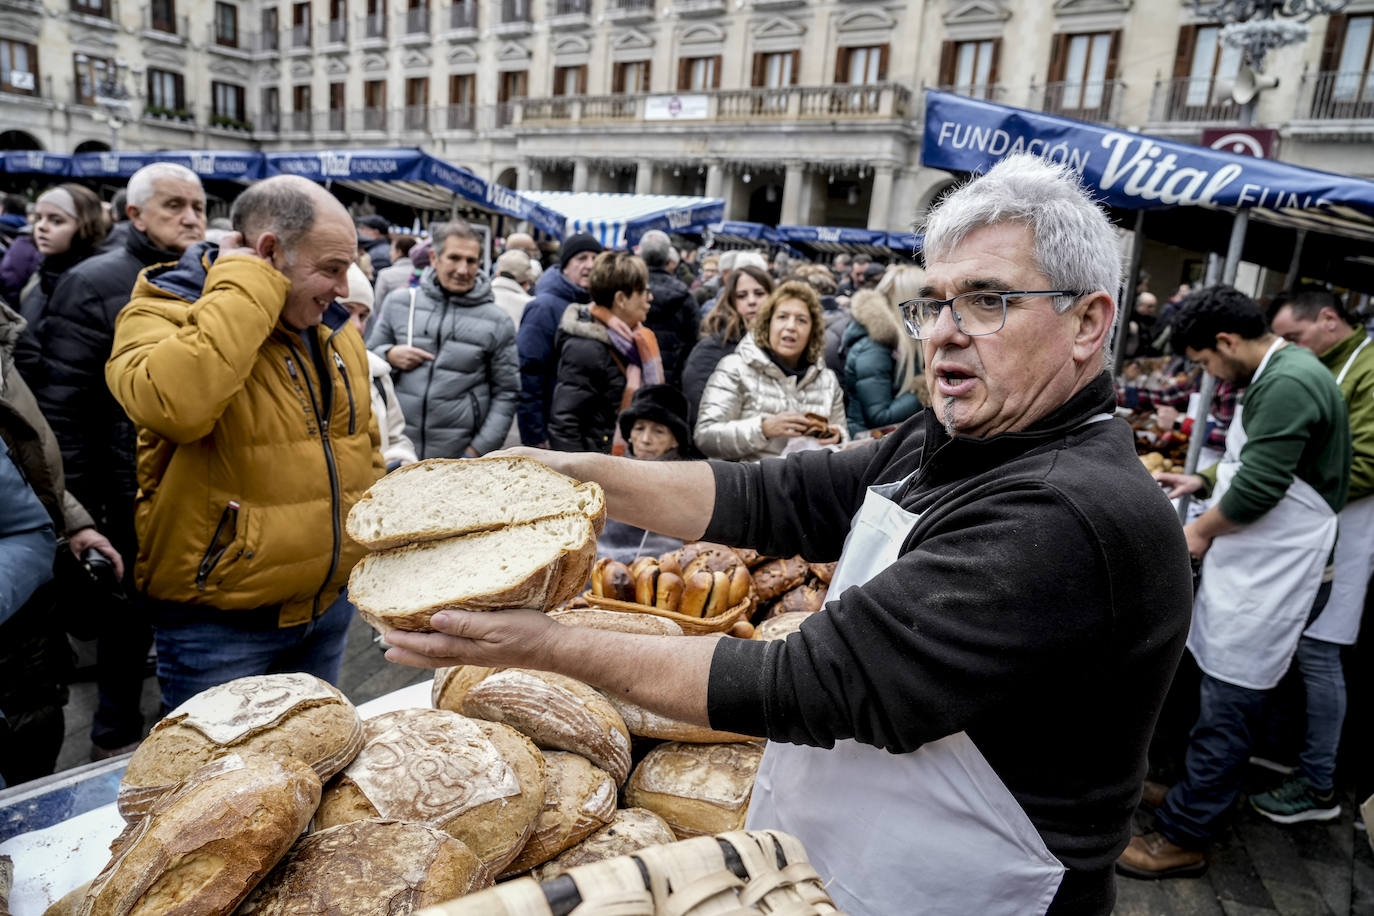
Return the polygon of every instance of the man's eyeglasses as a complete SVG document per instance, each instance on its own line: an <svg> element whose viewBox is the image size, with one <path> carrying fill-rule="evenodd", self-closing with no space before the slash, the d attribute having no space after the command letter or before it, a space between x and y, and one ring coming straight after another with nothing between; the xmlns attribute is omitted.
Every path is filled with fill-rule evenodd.
<svg viewBox="0 0 1374 916"><path fill-rule="evenodd" d="M961 294L949 299L917 298L900 303L898 307L908 333L915 339L924 340L932 337L942 309L946 307L950 308L956 327L966 336L983 336L995 333L1004 326L1008 301L1044 296L1080 298L1088 293L1070 290L1022 291L998 291L980 290Z"/></svg>

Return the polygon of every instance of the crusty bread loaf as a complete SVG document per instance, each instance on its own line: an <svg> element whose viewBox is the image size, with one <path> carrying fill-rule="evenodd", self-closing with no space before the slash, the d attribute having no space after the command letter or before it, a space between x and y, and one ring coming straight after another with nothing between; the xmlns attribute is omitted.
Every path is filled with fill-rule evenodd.
<svg viewBox="0 0 1374 916"><path fill-rule="evenodd" d="M631 735L638 737L693 743L726 743L742 741L755 741L759 738L712 729L706 726L700 726L665 717L611 695L606 696L620 715Z"/></svg>
<svg viewBox="0 0 1374 916"><path fill-rule="evenodd" d="M294 757L227 754L196 770L157 800L140 820L130 823L112 845L112 859L92 882L82 911L89 916L153 916L157 914L192 914L214 916L229 914L288 850L307 825L321 795L320 779L313 769Z"/></svg>
<svg viewBox="0 0 1374 916"><path fill-rule="evenodd" d="M684 636L681 626L673 620L649 614L587 608L553 610L548 616L566 625L643 635Z"/></svg>
<svg viewBox="0 0 1374 916"><path fill-rule="evenodd" d="M802 584L809 573L809 566L799 556L769 561L753 571L753 583L760 601L767 602Z"/></svg>
<svg viewBox="0 0 1374 916"><path fill-rule="evenodd" d="M239 907L236 916L401 916L491 886L490 872L462 841L425 824L371 818L333 827L303 837Z"/></svg>
<svg viewBox="0 0 1374 916"><path fill-rule="evenodd" d="M405 709L367 720L368 739L354 761L326 786L314 823L317 830L368 818L395 819L429 824L463 841L494 874L506 866L525 843L544 804L544 765L541 753L527 738L503 724L474 720L446 710Z"/></svg>
<svg viewBox="0 0 1374 916"><path fill-rule="evenodd" d="M628 775L631 761L629 732L620 716L602 693L580 681L553 673L513 668L490 674L466 692L462 706L464 715L507 724L527 736L542 748L568 751L580 754L611 774L619 786Z"/></svg>
<svg viewBox="0 0 1374 916"><path fill-rule="evenodd" d="M808 563L808 567L812 574L823 584L827 586L829 585L838 564L836 560L828 563Z"/></svg>
<svg viewBox="0 0 1374 916"><path fill-rule="evenodd" d="M78 916L82 911L88 891L92 882L87 881L70 891L53 903L43 912L42 916Z"/></svg>
<svg viewBox="0 0 1374 916"><path fill-rule="evenodd" d="M578 843L613 820L616 811L617 787L610 774L578 755L560 751L546 751L544 755L546 768L545 801L530 838L520 853L500 877L505 877L523 873L553 858Z"/></svg>
<svg viewBox="0 0 1374 916"><path fill-rule="evenodd" d="M351 509L347 521L347 533L357 542L373 550L491 530L560 515L580 515L590 520L598 535L604 525L605 509L603 490L596 483L580 483L536 461L524 458L495 457L476 459L430 459L402 467L376 482Z"/></svg>
<svg viewBox="0 0 1374 916"><path fill-rule="evenodd" d="M322 780L328 780L353 758L362 744L362 728L356 709L340 691L322 680L304 672L243 677L199 693L160 721L135 751L122 778L117 798L119 812L128 820L141 816L162 793L199 767L226 751L295 756L314 768Z"/></svg>
<svg viewBox="0 0 1374 916"><path fill-rule="evenodd" d="M532 876L542 882L558 876L568 869L634 853L646 848L676 841L676 837L667 822L650 810L634 807L615 811L613 822L594 833L585 840L534 871Z"/></svg>
<svg viewBox="0 0 1374 916"><path fill-rule="evenodd" d="M436 669L431 692L431 703L434 708L461 713L461 703L467 692L484 678L499 669L468 665Z"/></svg>
<svg viewBox="0 0 1374 916"><path fill-rule="evenodd" d="M770 616L791 612L814 613L820 611L825 605L828 590L827 586L818 583L801 585L786 592L776 604Z"/></svg>
<svg viewBox="0 0 1374 916"><path fill-rule="evenodd" d="M759 640L785 640L788 635L799 630L802 623L812 614L804 612L786 612L770 618L766 620L757 627L752 638Z"/></svg>
<svg viewBox="0 0 1374 916"><path fill-rule="evenodd" d="M764 750L762 742L705 745L671 742L651 750L636 768L625 788L625 804L649 809L660 815L680 838L735 830L743 828L755 775Z"/></svg>
<svg viewBox="0 0 1374 916"><path fill-rule="evenodd" d="M578 593L585 583L596 551L596 533L590 520L584 516L563 515L523 524L387 550L364 557L350 575L349 597L366 621L383 633L392 629L431 631L430 617L439 610L483 611L522 607L550 610Z"/></svg>

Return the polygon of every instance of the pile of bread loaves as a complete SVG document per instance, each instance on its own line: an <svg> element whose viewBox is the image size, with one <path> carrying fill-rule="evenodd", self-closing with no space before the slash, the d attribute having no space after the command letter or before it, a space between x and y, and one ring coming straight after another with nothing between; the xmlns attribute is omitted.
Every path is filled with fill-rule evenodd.
<svg viewBox="0 0 1374 916"><path fill-rule="evenodd" d="M436 671L431 708L401 709L363 721L339 690L307 674L277 674L236 680L198 695L160 721L131 758L119 790L118 807L127 822L102 873L49 911L109 916L174 912L271 916L404 914L490 886L494 880L526 874L545 880L578 866L680 839L741 829L764 745L752 738L665 719L567 677L531 670L460 667ZM653 616L583 609L554 611L561 623L685 639L676 623Z"/></svg>

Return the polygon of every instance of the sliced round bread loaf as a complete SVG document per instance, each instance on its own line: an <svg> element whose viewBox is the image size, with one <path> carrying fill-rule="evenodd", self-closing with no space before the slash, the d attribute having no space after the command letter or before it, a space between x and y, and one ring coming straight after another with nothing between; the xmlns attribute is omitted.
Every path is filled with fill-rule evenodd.
<svg viewBox="0 0 1374 916"><path fill-rule="evenodd" d="M431 631L430 618L439 610L483 611L523 607L550 610L577 594L584 587L596 554L596 534L592 522L583 515L561 515L524 524L386 550L363 557L350 575L349 597L366 621L383 633L393 629Z"/></svg>
<svg viewBox="0 0 1374 916"><path fill-rule="evenodd" d="M492 885L489 870L462 841L425 824L371 818L333 827L303 837L241 905L235 916L363 916L407 916L414 911L460 897Z"/></svg>
<svg viewBox="0 0 1374 916"><path fill-rule="evenodd" d="M311 674L292 673L242 677L197 694L158 723L135 751L122 778L117 799L119 812L128 820L141 816L161 794L199 767L227 751L296 757L314 768L322 781L331 778L355 756L362 744L362 727L356 709L338 689Z"/></svg>
<svg viewBox="0 0 1374 916"><path fill-rule="evenodd" d="M598 535L605 523L604 493L596 483L580 483L532 459L507 457L472 459L430 459L402 467L376 482L351 509L347 519L347 533L357 542L373 550L491 530L560 515L578 515L589 519Z"/></svg>
<svg viewBox="0 0 1374 916"><path fill-rule="evenodd" d="M638 765L625 788L626 805L644 807L660 815L680 838L739 830L744 825L755 776L764 751L763 742L706 745L671 742L652 749Z"/></svg>
<svg viewBox="0 0 1374 916"><path fill-rule="evenodd" d="M764 621L757 627L752 638L758 640L785 640L787 636L800 630L802 623L812 614L805 612L791 611L779 614Z"/></svg>
<svg viewBox="0 0 1374 916"><path fill-rule="evenodd" d="M568 751L579 754L611 774L618 787L628 775L631 761L629 733L619 714L601 692L578 680L549 672L512 668L490 674L468 690L462 702L464 715L507 724L527 736L542 748Z"/></svg>
<svg viewBox="0 0 1374 916"><path fill-rule="evenodd" d="M227 754L195 770L153 804L142 818L129 824L111 846L112 859L92 882L82 912L88 916L136 916L177 913L217 916L229 915L267 872L283 857L308 824L321 796L320 780L313 769L294 757Z"/></svg>
<svg viewBox="0 0 1374 916"><path fill-rule="evenodd" d="M543 806L545 781L543 756L530 740L506 725L472 719L444 710L405 709L367 720L367 742L352 763L326 787L314 823L318 830L371 817L426 823L463 841L494 874L504 868L523 847Z"/></svg>
<svg viewBox="0 0 1374 916"><path fill-rule="evenodd" d="M560 751L545 751L544 756L546 767L546 786L544 807L537 820L532 835L520 853L500 877L504 878L523 873L553 858L578 843L613 820L616 810L617 786L609 774L579 755Z"/></svg>

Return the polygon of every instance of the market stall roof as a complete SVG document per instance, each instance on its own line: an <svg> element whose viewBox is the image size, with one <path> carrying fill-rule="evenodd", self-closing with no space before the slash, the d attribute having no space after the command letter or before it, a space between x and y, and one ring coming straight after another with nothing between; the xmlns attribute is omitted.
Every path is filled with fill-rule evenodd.
<svg viewBox="0 0 1374 916"><path fill-rule="evenodd" d="M845 227L783 225L776 228L780 236L785 241L814 251L832 254L845 253L864 253L883 258L891 257L894 251L911 256L922 247L923 235L911 232L893 232Z"/></svg>
<svg viewBox="0 0 1374 916"><path fill-rule="evenodd" d="M263 154L255 151L200 150L194 151L177 150L156 152L99 152L74 154L71 158L69 174L73 177L90 178L127 178L140 169L156 162L168 162L184 166L205 179L251 182L264 177L265 161Z"/></svg>
<svg viewBox="0 0 1374 916"><path fill-rule="evenodd" d="M72 156L68 154L51 153L42 151L7 151L0 154L0 171L12 174L44 174L65 177L69 176Z"/></svg>
<svg viewBox="0 0 1374 916"><path fill-rule="evenodd" d="M388 148L267 153L265 157L266 175L293 174L326 183L332 182L374 196L420 209L448 210L453 194L481 208L527 221L545 233L560 238L564 235L564 219L562 215L518 192L484 180L474 174L415 148Z"/></svg>
<svg viewBox="0 0 1374 916"><path fill-rule="evenodd" d="M1082 174L1085 183L1105 204L1132 210L1195 206L1249 211L1254 218L1283 226L1374 240L1374 181L1314 170L1286 163L1249 157L928 89L921 164L957 172L983 173L1006 155L1025 151L1070 165Z"/></svg>
<svg viewBox="0 0 1374 916"><path fill-rule="evenodd" d="M584 232L595 235L602 245L612 249L636 245L644 233L655 229L672 233L696 233L721 220L724 212L724 201L718 198L687 196L548 191L525 191L526 196L566 216L568 234Z"/></svg>
<svg viewBox="0 0 1374 916"><path fill-rule="evenodd" d="M728 244L750 245L760 243L770 245L780 245L784 243L776 228L762 223L739 221L722 221L709 225L706 229L712 240Z"/></svg>

